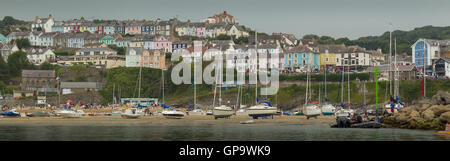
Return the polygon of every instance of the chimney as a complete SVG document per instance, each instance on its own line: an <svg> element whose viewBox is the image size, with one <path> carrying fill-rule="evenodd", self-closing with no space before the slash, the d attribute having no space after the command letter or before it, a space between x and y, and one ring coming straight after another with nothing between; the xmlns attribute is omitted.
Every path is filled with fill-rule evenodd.
<svg viewBox="0 0 450 161"><path fill-rule="evenodd" d="M224 10L224 14L227 14L226 10L225 12Z"/></svg>
<svg viewBox="0 0 450 161"><path fill-rule="evenodd" d="M37 15L35 18L35 20L36 22L39 18Z"/></svg>
<svg viewBox="0 0 450 161"><path fill-rule="evenodd" d="M49 13L49 19L53 18L52 17L51 13L50 15Z"/></svg>

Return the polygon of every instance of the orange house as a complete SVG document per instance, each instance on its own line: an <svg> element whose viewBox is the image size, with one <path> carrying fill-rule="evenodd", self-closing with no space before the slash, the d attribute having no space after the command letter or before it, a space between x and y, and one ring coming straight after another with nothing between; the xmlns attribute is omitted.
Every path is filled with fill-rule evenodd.
<svg viewBox="0 0 450 161"><path fill-rule="evenodd" d="M141 56L141 63L142 67L156 68L159 69L166 68L165 63L165 52L164 52L160 50L148 49L150 50L144 50Z"/></svg>

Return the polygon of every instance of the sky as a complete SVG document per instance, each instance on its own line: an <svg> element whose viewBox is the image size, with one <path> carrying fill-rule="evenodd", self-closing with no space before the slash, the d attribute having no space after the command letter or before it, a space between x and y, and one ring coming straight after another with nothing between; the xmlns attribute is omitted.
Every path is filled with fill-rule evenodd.
<svg viewBox="0 0 450 161"><path fill-rule="evenodd" d="M45 17L52 14L56 21L79 18L83 16L87 19L116 19L120 20L139 19L155 20L156 18L167 19L176 17L180 20L200 21L210 16L226 11L237 18L239 24L270 34L274 32L294 33L298 39L307 34L327 35L337 38L346 37L353 39L365 36L378 36L389 30L389 23L392 23L394 30L409 30L427 25L440 26L450 26L450 0L445 0L0 0L0 18L7 16L30 21L36 16Z"/></svg>

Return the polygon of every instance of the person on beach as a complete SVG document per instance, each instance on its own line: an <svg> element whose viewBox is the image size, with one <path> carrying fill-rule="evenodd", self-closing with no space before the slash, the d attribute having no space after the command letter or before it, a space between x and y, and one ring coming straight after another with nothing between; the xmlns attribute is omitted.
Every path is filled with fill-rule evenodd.
<svg viewBox="0 0 450 161"><path fill-rule="evenodd" d="M390 105L391 107L391 112L393 115L394 111L395 105L393 101L392 100Z"/></svg>

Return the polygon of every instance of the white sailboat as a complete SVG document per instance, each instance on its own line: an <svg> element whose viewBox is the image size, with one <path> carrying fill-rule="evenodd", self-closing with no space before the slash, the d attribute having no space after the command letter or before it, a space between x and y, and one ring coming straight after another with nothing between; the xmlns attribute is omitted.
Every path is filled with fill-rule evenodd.
<svg viewBox="0 0 450 161"><path fill-rule="evenodd" d="M217 87L217 84L219 75L222 75L222 64L221 66L222 61L221 60L220 65L217 69L215 86L214 93L213 108L214 106L212 113L215 119L222 118L229 118L230 116L235 114L235 112L230 106L224 105L221 104L222 100L221 95L222 85L222 81L220 81L219 96L219 106L215 106L215 99Z"/></svg>
<svg viewBox="0 0 450 161"><path fill-rule="evenodd" d="M163 102L161 106L163 107L163 109L161 113L165 118L172 119L180 119L184 117L184 112L176 110L165 105L164 94L164 76L163 71L166 69L161 69L162 75L162 92Z"/></svg>
<svg viewBox="0 0 450 161"><path fill-rule="evenodd" d="M321 114L321 110L317 104L318 103L309 103L310 99L311 99L310 86L310 63L308 63L307 67L307 71L306 94L305 103L303 113L307 118L308 119L312 117L318 118L316 117ZM308 98L308 94L309 92L309 96Z"/></svg>
<svg viewBox="0 0 450 161"><path fill-rule="evenodd" d="M256 73L256 78L255 95L256 103L255 105L248 108L246 110L249 116L255 118L253 119L257 119L258 117L273 116L277 111L277 107L273 107L269 102L265 102L259 103L258 100L258 78ZM255 54L256 54L255 58L258 59L258 51L257 47L258 43L257 38L257 32L255 32ZM254 72L256 72L261 69L259 69L258 62L257 64L257 70Z"/></svg>
<svg viewBox="0 0 450 161"><path fill-rule="evenodd" d="M324 69L324 96L325 102L322 102L320 109L321 108L322 115L334 115L336 111L336 109L332 104L327 101L327 86L326 79L327 67L325 64Z"/></svg>

